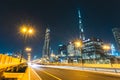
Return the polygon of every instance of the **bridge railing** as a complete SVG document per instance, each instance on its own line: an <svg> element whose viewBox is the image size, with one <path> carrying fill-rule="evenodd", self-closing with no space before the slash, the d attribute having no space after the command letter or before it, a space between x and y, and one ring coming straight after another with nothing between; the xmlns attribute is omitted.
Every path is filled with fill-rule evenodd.
<svg viewBox="0 0 120 80"><path fill-rule="evenodd" d="M14 58L14 57L2 54L0 54L0 69L3 68L8 67L13 65L17 65L20 64L20 58ZM22 63L26 62L25 58L24 60L23 58L22 60L21 64Z"/></svg>

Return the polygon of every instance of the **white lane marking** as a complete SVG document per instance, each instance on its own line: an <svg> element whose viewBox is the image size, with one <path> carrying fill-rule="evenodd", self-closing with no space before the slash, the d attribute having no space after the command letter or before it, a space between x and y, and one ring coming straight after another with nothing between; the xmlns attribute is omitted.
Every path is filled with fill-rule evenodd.
<svg viewBox="0 0 120 80"><path fill-rule="evenodd" d="M30 80L30 66L29 68L29 80Z"/></svg>
<svg viewBox="0 0 120 80"><path fill-rule="evenodd" d="M40 80L42 80L38 74L31 68L31 69L35 74L38 78Z"/></svg>

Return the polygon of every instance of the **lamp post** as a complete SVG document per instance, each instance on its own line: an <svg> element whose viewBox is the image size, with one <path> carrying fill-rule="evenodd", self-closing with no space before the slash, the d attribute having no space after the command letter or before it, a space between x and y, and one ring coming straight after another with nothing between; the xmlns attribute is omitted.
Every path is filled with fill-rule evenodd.
<svg viewBox="0 0 120 80"><path fill-rule="evenodd" d="M80 52L81 62L83 66L82 54L82 47L83 45L82 40L77 40L73 43L75 44L75 48L79 50Z"/></svg>
<svg viewBox="0 0 120 80"><path fill-rule="evenodd" d="M26 47L25 50L27 52L28 58L28 63L30 63L31 55L31 53L32 49L30 47Z"/></svg>
<svg viewBox="0 0 120 80"><path fill-rule="evenodd" d="M106 56L108 55L108 52L111 48L109 44L104 44L102 47L104 51ZM111 64L111 60L110 58L110 62Z"/></svg>
<svg viewBox="0 0 120 80"><path fill-rule="evenodd" d="M30 37L34 36L35 32L35 30L32 26L28 25L25 25L25 24L21 26L20 29L20 34L24 37L25 41L28 37Z"/></svg>
<svg viewBox="0 0 120 80"><path fill-rule="evenodd" d="M23 24L22 26L20 26L20 29L19 32L23 37L24 38L24 44L26 45L26 40L30 37L34 36L35 35L35 29L30 25ZM30 52L31 51L31 48L26 48L25 51ZM20 59L20 62L22 61L22 56L23 56L23 53L21 54L21 59ZM27 56L30 57L30 56ZM30 54L29 54L30 55ZM29 61L29 60L28 61Z"/></svg>
<svg viewBox="0 0 120 80"><path fill-rule="evenodd" d="M106 53L107 56L107 52L111 49L110 45L106 44L105 45L104 43L103 48Z"/></svg>

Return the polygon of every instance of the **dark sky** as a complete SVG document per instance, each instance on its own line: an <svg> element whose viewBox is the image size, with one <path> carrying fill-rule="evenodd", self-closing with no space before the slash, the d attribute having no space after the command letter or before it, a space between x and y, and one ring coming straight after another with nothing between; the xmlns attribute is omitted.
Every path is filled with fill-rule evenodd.
<svg viewBox="0 0 120 80"><path fill-rule="evenodd" d="M80 8L83 21L84 29L86 38L95 37L100 38L107 42L115 43L114 40L111 29L114 27L119 27L120 25L120 0L72 0L0 0L0 53L7 52L19 51L19 50L23 49L24 44L23 42L22 35L21 37L19 33L18 35L19 24L20 25L25 23L34 25L37 30L38 31L36 36L31 39L29 39L29 44L33 49L32 54L35 55L41 55L41 53L43 45L44 36L45 28L48 27L51 29L51 45L52 49L56 51L58 47L57 45L61 44L62 43L67 43L72 40L78 37L79 33L78 26L78 18L77 9Z"/></svg>

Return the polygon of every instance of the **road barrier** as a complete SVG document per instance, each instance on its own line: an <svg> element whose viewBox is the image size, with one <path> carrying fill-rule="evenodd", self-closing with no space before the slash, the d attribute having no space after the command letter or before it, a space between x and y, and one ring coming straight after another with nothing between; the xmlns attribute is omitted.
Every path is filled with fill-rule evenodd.
<svg viewBox="0 0 120 80"><path fill-rule="evenodd" d="M14 58L14 57L2 54L0 54L0 69L12 66L16 65L23 63L24 63L27 61L24 59L23 58L21 63L20 62L20 58Z"/></svg>
<svg viewBox="0 0 120 80"><path fill-rule="evenodd" d="M45 67L58 68L67 69L78 70L91 71L104 72L105 72L109 73L107 72L112 73L119 73L120 75L120 68L101 68L91 67L87 67L73 66L62 66L58 65L60 66L56 65L43 65L40 67Z"/></svg>
<svg viewBox="0 0 120 80"><path fill-rule="evenodd" d="M3 72L2 78L6 80L7 79L8 79L12 80L10 79L14 80L13 79L17 80L15 79L20 80L27 80L25 79L29 80L26 78L28 78L27 73L28 73L28 69L26 64L22 64L9 68L6 69L5 72ZM23 78L24 79L22 79L22 78Z"/></svg>
<svg viewBox="0 0 120 80"><path fill-rule="evenodd" d="M48 63L44 65L48 65L61 66L67 66L75 68L78 68L82 70L91 70L96 71L109 72L120 73L120 64L88 64L74 63L68 63L64 64L60 63Z"/></svg>
<svg viewBox="0 0 120 80"><path fill-rule="evenodd" d="M87 64L75 63L64 63L66 64L60 63L47 63L44 65L54 65L67 66L78 66L83 67L81 66L86 67L92 67L95 68L93 67L100 68L120 68L120 64Z"/></svg>

